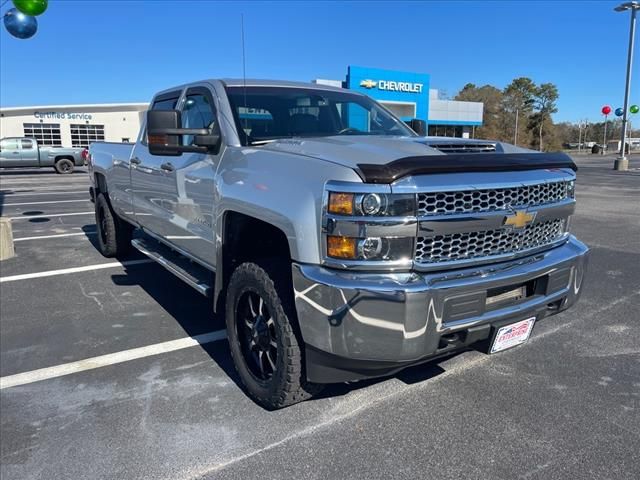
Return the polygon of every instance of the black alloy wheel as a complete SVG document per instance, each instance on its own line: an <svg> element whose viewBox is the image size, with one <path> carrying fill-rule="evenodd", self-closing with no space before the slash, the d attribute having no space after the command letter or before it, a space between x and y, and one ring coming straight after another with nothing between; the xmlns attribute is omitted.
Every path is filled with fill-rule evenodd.
<svg viewBox="0 0 640 480"><path fill-rule="evenodd" d="M259 381L267 381L274 375L278 358L278 352L277 335L274 321L262 297L257 292L249 290L240 297L236 308L237 322L237 333L244 359L251 374Z"/></svg>

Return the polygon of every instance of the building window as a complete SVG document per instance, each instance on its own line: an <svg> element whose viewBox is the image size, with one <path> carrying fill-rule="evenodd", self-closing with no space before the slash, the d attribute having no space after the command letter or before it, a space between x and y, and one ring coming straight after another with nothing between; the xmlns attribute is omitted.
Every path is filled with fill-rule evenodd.
<svg viewBox="0 0 640 480"><path fill-rule="evenodd" d="M70 124L71 132L72 147L81 148L88 148L90 143L97 141L104 141L105 137L104 132L104 125L78 124Z"/></svg>
<svg viewBox="0 0 640 480"><path fill-rule="evenodd" d="M428 127L428 135L431 136L457 137L463 137L463 126L451 125L444 125L430 124Z"/></svg>
<svg viewBox="0 0 640 480"><path fill-rule="evenodd" d="M41 145L48 146L62 146L61 139L60 124L38 123L23 123L24 137L33 138Z"/></svg>

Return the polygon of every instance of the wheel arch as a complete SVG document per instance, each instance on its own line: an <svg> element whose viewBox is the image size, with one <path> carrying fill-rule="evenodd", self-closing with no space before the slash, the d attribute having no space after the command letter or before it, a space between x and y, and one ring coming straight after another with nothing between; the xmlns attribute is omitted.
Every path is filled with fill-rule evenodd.
<svg viewBox="0 0 640 480"><path fill-rule="evenodd" d="M268 258L279 258L290 264L292 256L288 238L283 229L270 223L252 216L237 211L229 210L223 213L221 221L221 231L216 243L217 252L214 297L214 311L224 311L224 293L232 273L236 266L248 261L257 261Z"/></svg>

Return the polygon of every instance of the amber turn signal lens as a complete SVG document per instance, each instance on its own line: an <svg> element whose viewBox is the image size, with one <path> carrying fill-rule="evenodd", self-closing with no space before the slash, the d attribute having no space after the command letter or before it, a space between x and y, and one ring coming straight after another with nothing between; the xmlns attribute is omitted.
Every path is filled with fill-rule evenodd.
<svg viewBox="0 0 640 480"><path fill-rule="evenodd" d="M329 195L329 200L328 209L329 213L344 215L353 215L354 207L354 194L350 193L341 193L331 192Z"/></svg>
<svg viewBox="0 0 640 480"><path fill-rule="evenodd" d="M356 246L357 244L356 239L352 238L337 236L327 236L327 255L334 258L351 259L356 259Z"/></svg>

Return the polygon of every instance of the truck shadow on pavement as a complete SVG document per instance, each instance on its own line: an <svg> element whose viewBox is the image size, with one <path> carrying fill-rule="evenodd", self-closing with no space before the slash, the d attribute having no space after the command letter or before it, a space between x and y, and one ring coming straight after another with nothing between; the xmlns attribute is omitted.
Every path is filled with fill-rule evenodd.
<svg viewBox="0 0 640 480"><path fill-rule="evenodd" d="M192 337L213 331L225 329L225 321L222 314L213 314L213 300L204 297L159 265L150 264L144 267L124 265L125 273L112 275L112 281L118 286L139 286L166 312L179 324L186 334ZM406 384L413 384L429 380L445 372L437 363L428 363L408 368L392 376L349 383L327 385L325 389L311 401L325 398L343 396L355 391L395 377ZM239 390L243 390L240 380L235 370L228 346L227 341L218 341L199 345L226 375L231 380L236 384ZM86 235L95 246L95 235ZM135 255L120 260L130 260L139 257ZM440 362L456 354L437 360Z"/></svg>
<svg viewBox="0 0 640 480"><path fill-rule="evenodd" d="M177 322L187 335L192 337L226 328L224 316L220 313L214 315L212 299L204 297L160 265L152 263L145 266L124 266L125 273L111 275L114 285L123 286L140 287L170 316ZM360 389L394 378L406 384L415 384L434 378L446 371L437 364L463 352L457 352L432 362L409 367L391 376L354 382L327 385L320 394L314 397L311 401L327 398L343 396ZM235 370L227 341L218 341L199 345L235 385L243 392L242 384ZM90 243L99 251L95 224L86 224L82 229ZM117 259L121 261L147 258L135 251L125 257Z"/></svg>

